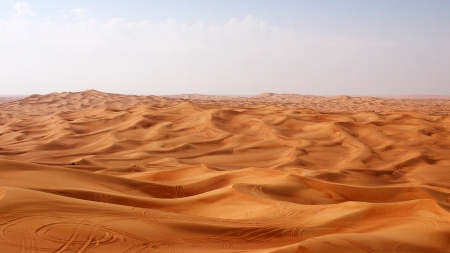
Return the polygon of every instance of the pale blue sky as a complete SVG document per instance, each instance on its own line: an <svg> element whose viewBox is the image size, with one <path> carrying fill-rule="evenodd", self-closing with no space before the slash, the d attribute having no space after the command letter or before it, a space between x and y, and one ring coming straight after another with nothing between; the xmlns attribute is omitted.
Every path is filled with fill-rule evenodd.
<svg viewBox="0 0 450 253"><path fill-rule="evenodd" d="M26 94L95 89L107 92L134 94L169 94L192 93L215 94L255 94L266 92L324 95L376 95L429 94L450 95L450 1L394 1L281 1L143 1L69 1L31 0L24 2L0 0L0 94Z"/></svg>

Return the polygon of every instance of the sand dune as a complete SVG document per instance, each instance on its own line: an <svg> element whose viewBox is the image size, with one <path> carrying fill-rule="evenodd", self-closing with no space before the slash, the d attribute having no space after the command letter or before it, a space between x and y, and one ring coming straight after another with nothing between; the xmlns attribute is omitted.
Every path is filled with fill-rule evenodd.
<svg viewBox="0 0 450 253"><path fill-rule="evenodd" d="M90 90L85 92L36 95L0 104L0 250L7 252L450 252L450 116L450 99L425 97L387 98L339 96L325 97L266 93L253 97L237 97L186 95L166 97L111 94Z"/></svg>
<svg viewBox="0 0 450 253"><path fill-rule="evenodd" d="M0 94L0 104L10 102L16 100L18 100L25 97L26 96L1 96Z"/></svg>

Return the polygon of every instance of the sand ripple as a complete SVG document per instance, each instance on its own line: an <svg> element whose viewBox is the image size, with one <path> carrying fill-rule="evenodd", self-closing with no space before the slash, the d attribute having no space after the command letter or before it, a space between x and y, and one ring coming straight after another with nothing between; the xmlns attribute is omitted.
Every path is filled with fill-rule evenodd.
<svg viewBox="0 0 450 253"><path fill-rule="evenodd" d="M0 104L0 248L6 252L447 252L450 247L450 134L449 99L440 97L373 98L369 97L321 97L266 93L255 97L232 98L216 96L186 95L172 97L138 96L102 93L94 90L77 93L57 93L33 96Z"/></svg>

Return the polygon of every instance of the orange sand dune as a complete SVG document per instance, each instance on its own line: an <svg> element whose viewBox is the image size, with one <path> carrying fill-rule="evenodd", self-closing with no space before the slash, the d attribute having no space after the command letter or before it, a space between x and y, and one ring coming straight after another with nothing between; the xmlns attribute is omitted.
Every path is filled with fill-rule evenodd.
<svg viewBox="0 0 450 253"><path fill-rule="evenodd" d="M37 95L0 104L0 252L269 252L450 252L450 116L450 101L445 98L386 98L341 96L325 97L267 93L252 97L235 97L188 95L166 97L111 94L91 90L86 92Z"/></svg>

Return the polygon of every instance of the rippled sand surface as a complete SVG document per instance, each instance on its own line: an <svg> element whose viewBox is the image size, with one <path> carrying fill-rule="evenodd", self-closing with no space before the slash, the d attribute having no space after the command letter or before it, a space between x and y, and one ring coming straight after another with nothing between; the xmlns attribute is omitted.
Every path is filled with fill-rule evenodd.
<svg viewBox="0 0 450 253"><path fill-rule="evenodd" d="M450 99L442 97L424 97L383 98L338 96L323 97L268 93L253 97L231 97L191 95L166 97L121 95L90 90L85 92L36 95L0 104L0 252L277 252L450 252Z"/></svg>

